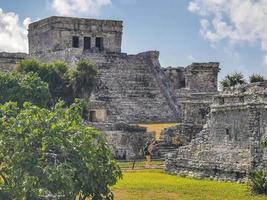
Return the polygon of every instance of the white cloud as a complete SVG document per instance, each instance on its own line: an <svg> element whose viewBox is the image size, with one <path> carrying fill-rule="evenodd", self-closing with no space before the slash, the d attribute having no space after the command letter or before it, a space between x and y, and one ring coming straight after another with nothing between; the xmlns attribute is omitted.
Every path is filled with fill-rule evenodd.
<svg viewBox="0 0 267 200"><path fill-rule="evenodd" d="M197 12L201 9L200 8L196 2L190 2L188 8L189 11L193 12Z"/></svg>
<svg viewBox="0 0 267 200"><path fill-rule="evenodd" d="M30 22L30 18L26 18L21 26L20 22L19 24L19 19L18 15L12 12L4 12L0 7L0 51L13 52L27 52L28 50L27 29Z"/></svg>
<svg viewBox="0 0 267 200"><path fill-rule="evenodd" d="M243 43L251 43L260 42L261 48L265 54L264 63L267 64L267 0L192 0L189 4L188 9L190 12L195 13L201 16L200 24L201 24L200 34L206 39L213 44L226 39L232 44Z"/></svg>
<svg viewBox="0 0 267 200"><path fill-rule="evenodd" d="M104 6L110 5L112 3L111 0L51 0L51 7L57 14L69 16L72 15L86 14L91 16L99 14L98 13L100 8Z"/></svg>

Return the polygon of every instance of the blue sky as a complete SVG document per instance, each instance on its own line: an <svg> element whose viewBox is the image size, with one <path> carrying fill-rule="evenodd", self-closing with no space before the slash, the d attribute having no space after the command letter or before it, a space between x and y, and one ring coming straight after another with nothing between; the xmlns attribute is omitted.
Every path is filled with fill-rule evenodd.
<svg viewBox="0 0 267 200"><path fill-rule="evenodd" d="M124 20L123 51L132 54L150 50L156 50L160 51L160 60L162 67L173 66L186 66L194 62L208 62L212 61L221 63L221 69L220 78L233 71L240 71L247 75L253 73L259 73L267 76L267 65L264 61L266 50L263 45L265 41L264 35L252 32L249 36L247 33L250 27L262 31L266 25L256 24L250 23L248 28L244 22L245 19L239 16L246 16L246 8L237 11L242 14L232 18L231 12L235 8L234 2L229 9L213 11L214 6L223 6L215 4L209 3L204 0L80 0L89 4L95 1L100 1L82 12L68 7L64 10L59 10L62 8L53 8L53 3L59 0L0 0L0 6L3 15L12 12L16 14L19 19L19 25L22 26L24 19L29 18L33 21L53 15L65 14L91 18L110 19ZM0 50L4 51L6 46L2 45L1 38L2 24L0 19ZM252 3L249 6L255 6L252 0L241 0ZM61 0L61 2L65 1L70 3L73 0Z"/></svg>

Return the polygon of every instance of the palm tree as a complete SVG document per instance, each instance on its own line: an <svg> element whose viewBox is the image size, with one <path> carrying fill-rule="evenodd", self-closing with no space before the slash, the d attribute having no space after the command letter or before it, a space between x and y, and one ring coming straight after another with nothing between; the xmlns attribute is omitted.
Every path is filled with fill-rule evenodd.
<svg viewBox="0 0 267 200"><path fill-rule="evenodd" d="M95 66L88 61L84 60L82 60L78 62L76 70L74 73L73 77L73 84L75 95L76 97L83 98L89 98L92 91L95 85L97 76L97 71Z"/></svg>
<svg viewBox="0 0 267 200"><path fill-rule="evenodd" d="M221 81L221 85L223 89L234 86L238 85L242 85L242 84L246 83L246 82L242 73L234 72L233 74L229 74Z"/></svg>
<svg viewBox="0 0 267 200"><path fill-rule="evenodd" d="M253 74L248 78L250 79L250 83L261 82L263 82L265 80L264 76L257 74Z"/></svg>

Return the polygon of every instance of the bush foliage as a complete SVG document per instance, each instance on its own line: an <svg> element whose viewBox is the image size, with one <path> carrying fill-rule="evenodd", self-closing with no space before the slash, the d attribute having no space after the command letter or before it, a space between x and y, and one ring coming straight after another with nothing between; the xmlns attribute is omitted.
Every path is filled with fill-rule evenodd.
<svg viewBox="0 0 267 200"><path fill-rule="evenodd" d="M21 105L26 101L32 102L34 104L39 106L44 107L48 104L50 97L49 89L48 88L48 84L42 81L41 80L36 74L32 73L27 74L13 73L8 73L0 72L0 103L4 103L9 101L13 101L18 103L19 106L23 106Z"/></svg>
<svg viewBox="0 0 267 200"><path fill-rule="evenodd" d="M263 194L267 195L267 167L265 166L255 171L250 174L250 179L249 183L252 193L259 194ZM267 148L267 140L266 140L262 142L263 147Z"/></svg>
<svg viewBox="0 0 267 200"><path fill-rule="evenodd" d="M114 185L121 176L121 172L118 166L111 158L111 153L107 144L102 134L93 128L84 126L81 116L81 108L79 103L75 103L68 108L64 108L63 102L58 102L52 110L37 107L29 103L24 103L23 108L19 109L16 103L7 103L0 106L0 178L0 196L7 200L19 200L23 199L38 200L50 196L55 196L59 199L70 200L74 199L78 194L80 200L88 197L92 199L111 199L112 197L108 186Z"/></svg>
<svg viewBox="0 0 267 200"><path fill-rule="evenodd" d="M81 61L77 63L77 67L75 71L73 72L72 77L72 86L75 93L74 96L77 98L88 98L90 95L95 85L97 75L97 71L94 65L93 65L89 62L85 60L81 60Z"/></svg>
<svg viewBox="0 0 267 200"><path fill-rule="evenodd" d="M267 195L267 169L265 168L261 169L260 169L252 173L251 172L250 178L250 182L249 182L252 193L259 194L263 194Z"/></svg>
<svg viewBox="0 0 267 200"><path fill-rule="evenodd" d="M264 76L256 74L253 74L249 77L250 83L261 82L263 82L265 80L264 77Z"/></svg>
<svg viewBox="0 0 267 200"><path fill-rule="evenodd" d="M240 73L236 72L232 74L228 74L221 82L221 85L222 89L223 89L234 86L238 85L242 85L242 84L246 83L246 82L242 73Z"/></svg>
<svg viewBox="0 0 267 200"><path fill-rule="evenodd" d="M23 60L17 67L17 72L24 73L29 73L33 72L38 74L42 81L48 83L50 92L52 97L50 103L52 106L60 99L65 101L69 105L73 102L75 98L89 97L94 87L96 79L97 73L95 66L86 60L82 60L78 62L76 68L72 69L63 62L59 61L56 61L52 63L46 64L42 64L34 60Z"/></svg>

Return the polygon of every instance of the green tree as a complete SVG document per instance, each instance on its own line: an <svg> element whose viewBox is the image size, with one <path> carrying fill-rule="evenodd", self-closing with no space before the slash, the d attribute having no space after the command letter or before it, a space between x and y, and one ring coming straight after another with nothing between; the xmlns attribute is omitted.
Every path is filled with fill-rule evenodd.
<svg viewBox="0 0 267 200"><path fill-rule="evenodd" d="M234 86L238 85L242 85L242 84L246 83L246 82L242 73L241 73L236 72L232 74L228 74L221 82L221 85L223 89Z"/></svg>
<svg viewBox="0 0 267 200"><path fill-rule="evenodd" d="M73 88L75 93L75 97L84 98L89 98L92 91L95 86L97 74L97 71L94 65L89 62L90 61L84 60L82 60L77 63L77 66L75 72L74 70L72 81Z"/></svg>
<svg viewBox="0 0 267 200"><path fill-rule="evenodd" d="M73 90L70 81L69 71L69 67L63 62L59 61L56 61L52 63L46 64L42 64L38 62L35 60L24 60L18 65L16 70L21 73L28 73L32 72L37 73L40 78L45 82L47 82L49 86L49 90L52 96L51 103L53 105L60 99L64 100L67 103L72 103L74 99Z"/></svg>
<svg viewBox="0 0 267 200"><path fill-rule="evenodd" d="M54 196L58 199L67 200L74 200L77 195L82 200L88 197L95 200L106 199L113 199L109 187L109 186L114 185L121 176L121 172L118 165L111 159L111 152L104 138L103 134L95 129L85 125L80 115L81 111L80 103L73 104L67 109L62 102L58 102L52 110L43 109L26 102L21 110L15 103L7 103L0 106L0 178L0 195L7 200L38 200L50 196Z"/></svg>
<svg viewBox="0 0 267 200"><path fill-rule="evenodd" d="M75 69L71 69L71 67L68 67L64 62L58 61L48 64L42 64L34 60L24 60L18 65L16 70L21 73L28 73L32 72L37 73L41 80L48 83L50 92L52 97L51 101L51 105L53 105L60 99L64 100L68 104L72 104L75 98L86 98L90 97L92 91L95 85L96 80L97 76L97 72L95 66L88 61L84 60L79 61Z"/></svg>
<svg viewBox="0 0 267 200"><path fill-rule="evenodd" d="M263 76L261 75L256 74L252 74L249 78L250 79L250 83L261 82L263 82L265 80Z"/></svg>
<svg viewBox="0 0 267 200"><path fill-rule="evenodd" d="M26 74L12 73L8 73L0 72L0 103L4 103L10 101L18 102L19 106L23 106L21 105L26 101L32 102L34 104L39 106L44 107L48 104L50 97L49 89L48 88L48 84L42 81L41 80L36 74L32 73Z"/></svg>

